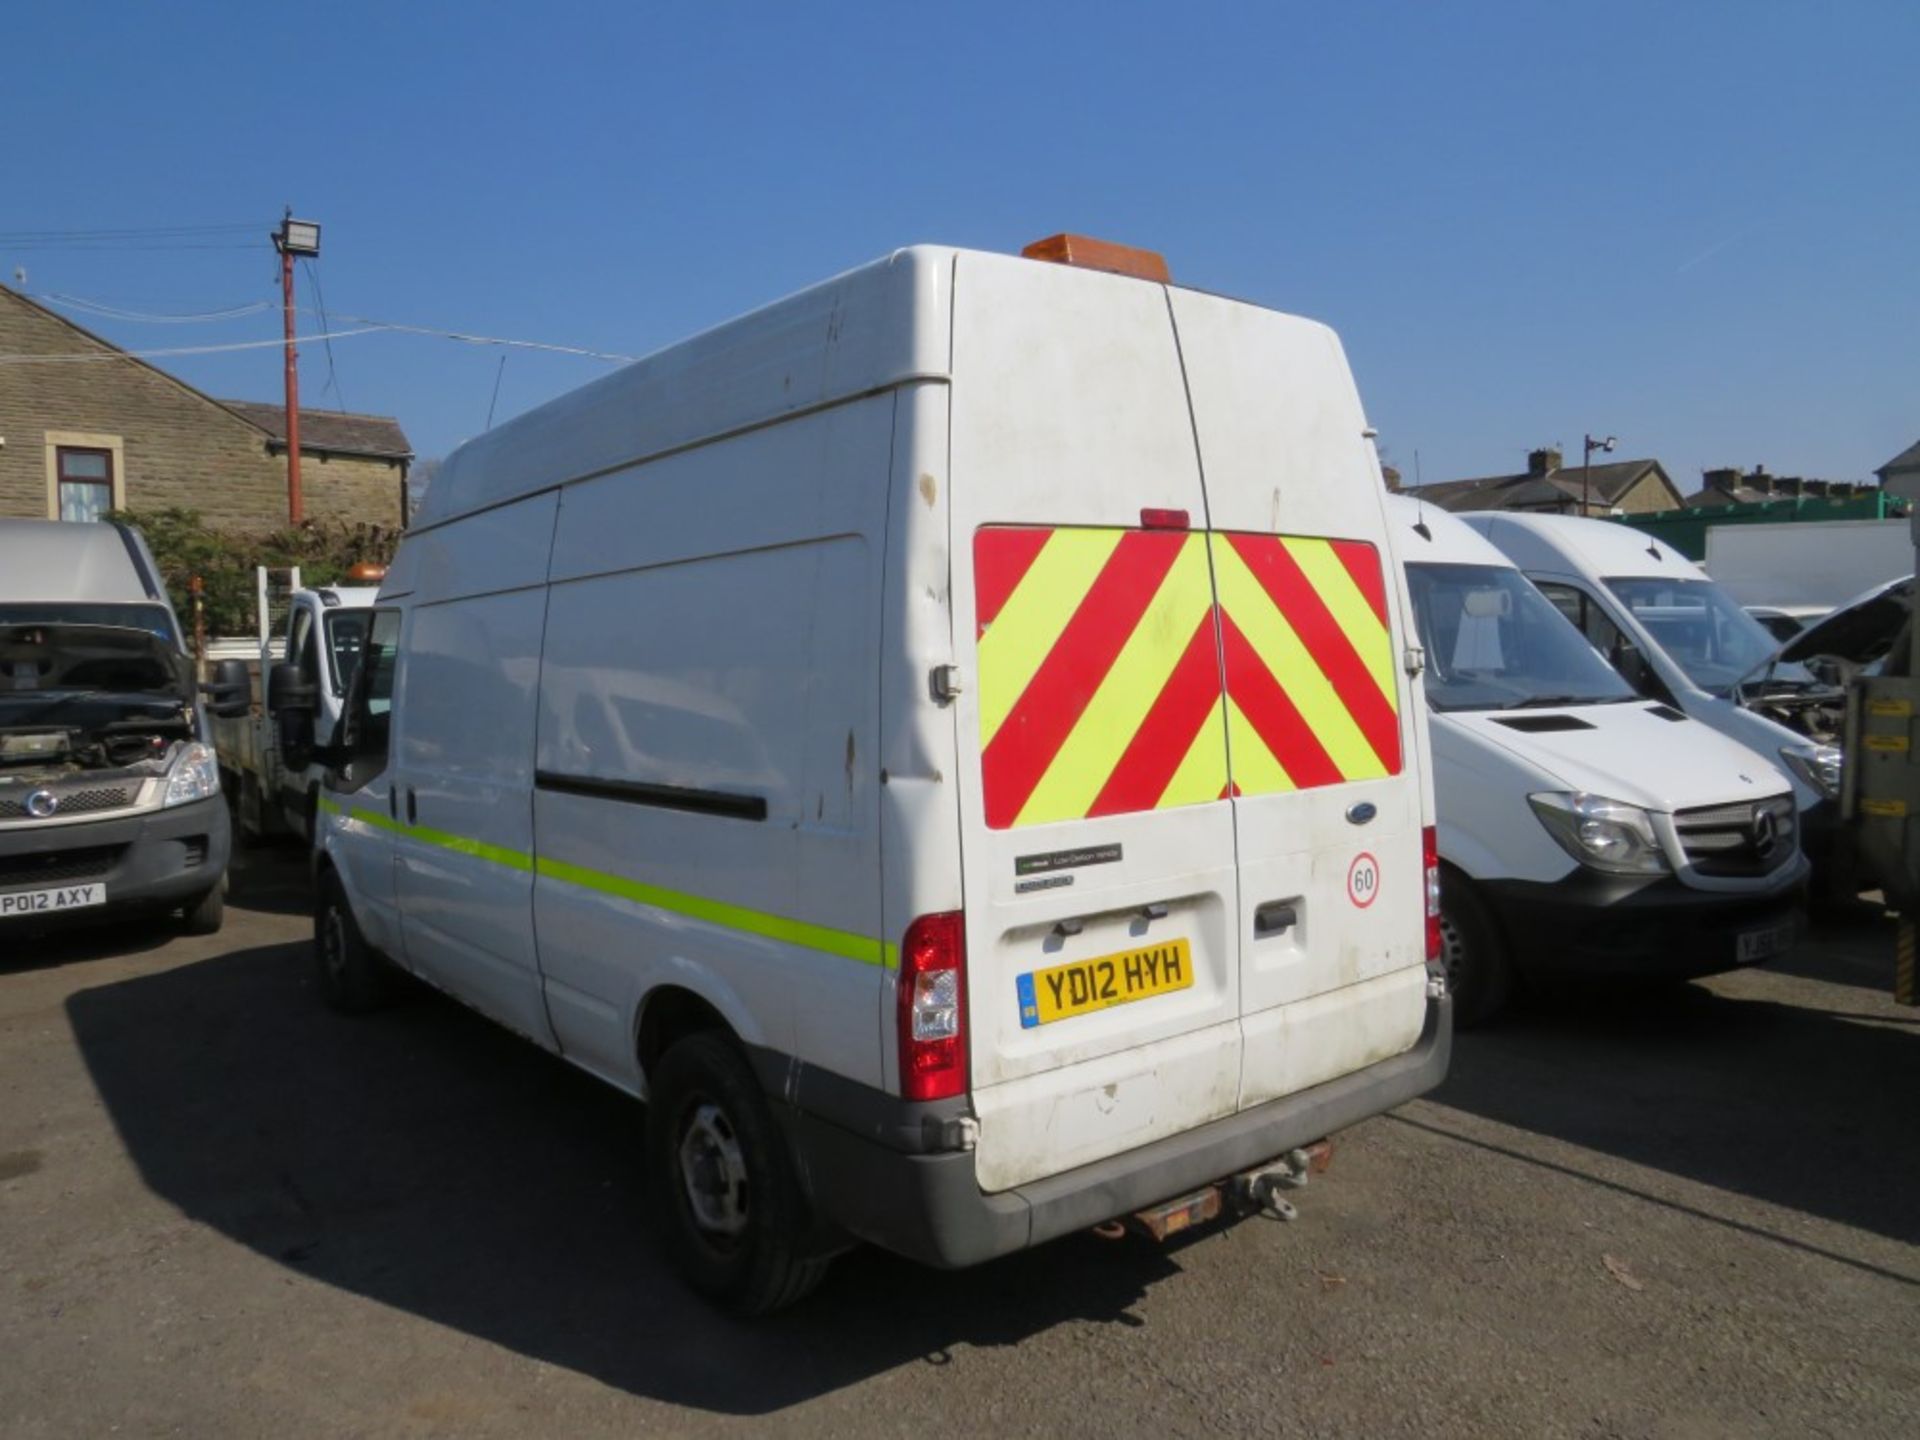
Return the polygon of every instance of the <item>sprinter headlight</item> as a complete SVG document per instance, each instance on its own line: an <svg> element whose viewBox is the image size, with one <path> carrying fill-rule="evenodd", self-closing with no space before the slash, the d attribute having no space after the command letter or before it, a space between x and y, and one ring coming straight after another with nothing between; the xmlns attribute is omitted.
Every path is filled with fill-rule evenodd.
<svg viewBox="0 0 1920 1440"><path fill-rule="evenodd" d="M1807 743L1797 743L1781 747L1780 757L1789 770L1822 797L1828 799L1836 798L1841 793L1842 751L1838 746Z"/></svg>
<svg viewBox="0 0 1920 1440"><path fill-rule="evenodd" d="M1528 796L1531 807L1554 839L1580 863L1611 873L1644 875L1665 873L1670 869L1647 810L1622 802L1582 793L1545 792Z"/></svg>
<svg viewBox="0 0 1920 1440"><path fill-rule="evenodd" d="M195 742L184 746L169 770L163 806L169 807L218 796L220 786L217 759L211 747Z"/></svg>

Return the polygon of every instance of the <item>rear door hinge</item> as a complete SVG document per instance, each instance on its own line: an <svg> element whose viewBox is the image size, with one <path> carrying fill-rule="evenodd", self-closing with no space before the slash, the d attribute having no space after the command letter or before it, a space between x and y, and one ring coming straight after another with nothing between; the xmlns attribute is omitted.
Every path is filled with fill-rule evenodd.
<svg viewBox="0 0 1920 1440"><path fill-rule="evenodd" d="M931 695L937 703L946 704L955 700L964 690L964 678L960 667L951 663L932 667L929 678Z"/></svg>
<svg viewBox="0 0 1920 1440"><path fill-rule="evenodd" d="M1423 673L1426 663L1426 656L1423 648L1418 646L1407 646L1404 653L1404 665L1407 674L1416 677Z"/></svg>

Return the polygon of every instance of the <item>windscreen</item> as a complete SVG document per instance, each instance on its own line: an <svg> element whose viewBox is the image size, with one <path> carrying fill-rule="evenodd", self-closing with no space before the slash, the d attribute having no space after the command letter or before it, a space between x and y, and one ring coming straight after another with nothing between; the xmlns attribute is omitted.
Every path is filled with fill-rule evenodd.
<svg viewBox="0 0 1920 1440"><path fill-rule="evenodd" d="M171 647L179 648L180 643L167 610L159 605L136 603L88 603L64 602L0 603L0 626L43 624L91 625L142 630L158 636Z"/></svg>
<svg viewBox="0 0 1920 1440"><path fill-rule="evenodd" d="M1711 581L1654 577L1617 577L1604 582L1654 640L1702 691L1727 696L1736 685L1760 672L1779 647L1773 636ZM1785 662L1773 669L1771 683L1814 684L1814 677L1800 665Z"/></svg>
<svg viewBox="0 0 1920 1440"><path fill-rule="evenodd" d="M1560 611L1513 568L1488 565L1417 563L1406 566L1417 625L1427 657L1423 680L1430 705L1437 710L1481 710L1617 702L1633 699L1636 695Z"/></svg>

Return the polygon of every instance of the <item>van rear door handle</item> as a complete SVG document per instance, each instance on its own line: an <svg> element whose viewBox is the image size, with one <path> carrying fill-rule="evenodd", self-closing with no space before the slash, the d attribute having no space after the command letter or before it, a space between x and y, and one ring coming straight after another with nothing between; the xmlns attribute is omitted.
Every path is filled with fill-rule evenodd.
<svg viewBox="0 0 1920 1440"><path fill-rule="evenodd" d="M395 785L389 785L389 808L390 818L397 820L399 808L399 787Z"/></svg>
<svg viewBox="0 0 1920 1440"><path fill-rule="evenodd" d="M1298 923L1298 916L1294 901L1275 901L1261 905L1256 909L1254 917L1254 933L1256 938L1264 938L1283 933Z"/></svg>
<svg viewBox="0 0 1920 1440"><path fill-rule="evenodd" d="M415 823L417 816L416 796L414 787L408 785L406 793L407 822L411 824Z"/></svg>

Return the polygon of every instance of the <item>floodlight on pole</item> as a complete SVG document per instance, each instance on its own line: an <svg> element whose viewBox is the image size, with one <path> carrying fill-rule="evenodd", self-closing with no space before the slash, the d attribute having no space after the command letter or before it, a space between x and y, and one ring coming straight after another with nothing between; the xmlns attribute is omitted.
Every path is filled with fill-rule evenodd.
<svg viewBox="0 0 1920 1440"><path fill-rule="evenodd" d="M1589 479L1591 456L1596 450L1609 454L1616 448L1616 437L1610 435L1598 440L1590 434L1583 436L1582 501L1582 516L1590 515L1590 498Z"/></svg>
<svg viewBox="0 0 1920 1440"><path fill-rule="evenodd" d="M318 222L293 218L290 207L284 212L281 227L270 235L281 257L285 346L284 365L289 523L300 524L304 517L300 464L297 361L293 273L295 257L317 258L320 252L320 226Z"/></svg>

